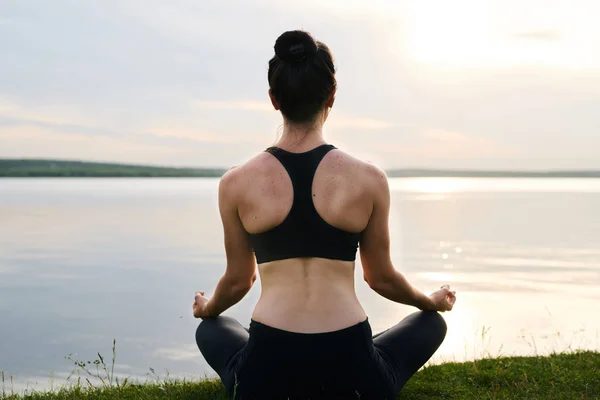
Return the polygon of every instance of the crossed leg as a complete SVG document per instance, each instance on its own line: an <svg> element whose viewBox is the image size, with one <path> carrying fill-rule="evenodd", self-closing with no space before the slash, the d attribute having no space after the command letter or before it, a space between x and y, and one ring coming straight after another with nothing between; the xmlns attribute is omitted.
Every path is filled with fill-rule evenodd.
<svg viewBox="0 0 600 400"><path fill-rule="evenodd" d="M389 360L393 364L388 366L394 370L393 374L396 378L395 388L398 393L406 383L432 356L444 340L447 329L446 324L441 315L436 312L425 312L421 311L409 315L392 328L373 336L373 343L376 350L385 355L384 359Z"/></svg>
<svg viewBox="0 0 600 400"><path fill-rule="evenodd" d="M233 393L235 382L235 378L232 367L232 362L235 356L245 347L248 342L249 336L248 330L241 325L238 321L233 318L225 316L218 316L220 317L206 319L201 322L196 331L196 342L202 354L211 368L215 370L221 379L228 392Z"/></svg>

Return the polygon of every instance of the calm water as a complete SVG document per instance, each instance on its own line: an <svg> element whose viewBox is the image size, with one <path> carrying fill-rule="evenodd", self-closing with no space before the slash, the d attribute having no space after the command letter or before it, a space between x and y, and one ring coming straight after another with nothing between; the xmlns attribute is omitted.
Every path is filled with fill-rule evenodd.
<svg viewBox="0 0 600 400"><path fill-rule="evenodd" d="M195 290L212 291L225 267L221 227L217 211L215 179L13 179L0 181L0 368L15 375L17 389L27 385L48 386L51 372L57 381L72 369L65 357L72 352L78 360L93 360L98 351L108 356L113 338L117 340L117 373L127 376L145 377L151 366L163 377L167 369L172 376L198 376L210 371L195 346L194 333L197 322L190 314ZM531 354L565 350L570 347L600 349L598 307L600 303L600 179L392 179L393 203L391 226L395 264L412 282L428 292L448 282L459 292L455 310L445 315L449 326L447 339L436 355L435 361L503 354ZM363 281L357 264L357 291L376 332L393 324L414 310L379 298ZM247 325L260 288L259 281L243 301L227 312Z"/></svg>

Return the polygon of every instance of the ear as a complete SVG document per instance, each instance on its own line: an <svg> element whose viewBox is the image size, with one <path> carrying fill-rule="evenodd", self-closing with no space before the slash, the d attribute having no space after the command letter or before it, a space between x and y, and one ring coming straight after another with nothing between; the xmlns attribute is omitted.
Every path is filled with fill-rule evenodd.
<svg viewBox="0 0 600 400"><path fill-rule="evenodd" d="M280 108L270 88L268 92L272 104L275 110L279 110Z"/></svg>
<svg viewBox="0 0 600 400"><path fill-rule="evenodd" d="M326 105L328 108L332 108L335 101L336 87L334 87L331 91L327 101Z"/></svg>

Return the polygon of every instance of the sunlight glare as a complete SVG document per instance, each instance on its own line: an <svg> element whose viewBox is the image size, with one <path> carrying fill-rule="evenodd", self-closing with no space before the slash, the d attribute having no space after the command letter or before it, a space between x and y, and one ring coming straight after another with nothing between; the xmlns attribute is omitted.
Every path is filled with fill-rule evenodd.
<svg viewBox="0 0 600 400"><path fill-rule="evenodd" d="M469 354L474 346L474 338L469 337L465 332L473 332L476 328L474 320L474 313L470 306L469 297L463 297L459 307L454 308L451 312L447 312L443 315L448 327L448 331L446 337L439 350L431 361L434 363L445 361L461 360L469 358L465 350L468 349Z"/></svg>
<svg viewBox="0 0 600 400"><path fill-rule="evenodd" d="M422 273L418 273L417 275L419 278L429 280L435 282L451 282L456 280L456 278L455 274L446 272L424 272Z"/></svg>
<svg viewBox="0 0 600 400"><path fill-rule="evenodd" d="M590 33L576 23L580 15L569 19L564 16L560 7L545 7L538 2L517 5L512 2L499 2L472 0L459 0L450 2L442 0L408 0L406 9L408 25L405 33L409 55L417 62L442 67L465 67L537 65L568 67L582 67L600 64L600 59L594 51L594 40L588 40L592 33L598 34L597 30ZM543 6L544 13L539 12Z"/></svg>
<svg viewBox="0 0 600 400"><path fill-rule="evenodd" d="M391 191L404 191L420 193L452 193L464 190L466 185L468 182L466 180L458 178L413 178L409 179L393 179L389 181Z"/></svg>

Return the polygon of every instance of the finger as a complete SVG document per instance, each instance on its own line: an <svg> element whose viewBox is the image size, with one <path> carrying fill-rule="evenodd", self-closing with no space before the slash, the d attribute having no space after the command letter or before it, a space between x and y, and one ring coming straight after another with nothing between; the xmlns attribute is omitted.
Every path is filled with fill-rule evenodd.
<svg viewBox="0 0 600 400"><path fill-rule="evenodd" d="M441 289L448 289L449 291L450 286L447 284L445 284L441 286Z"/></svg>

